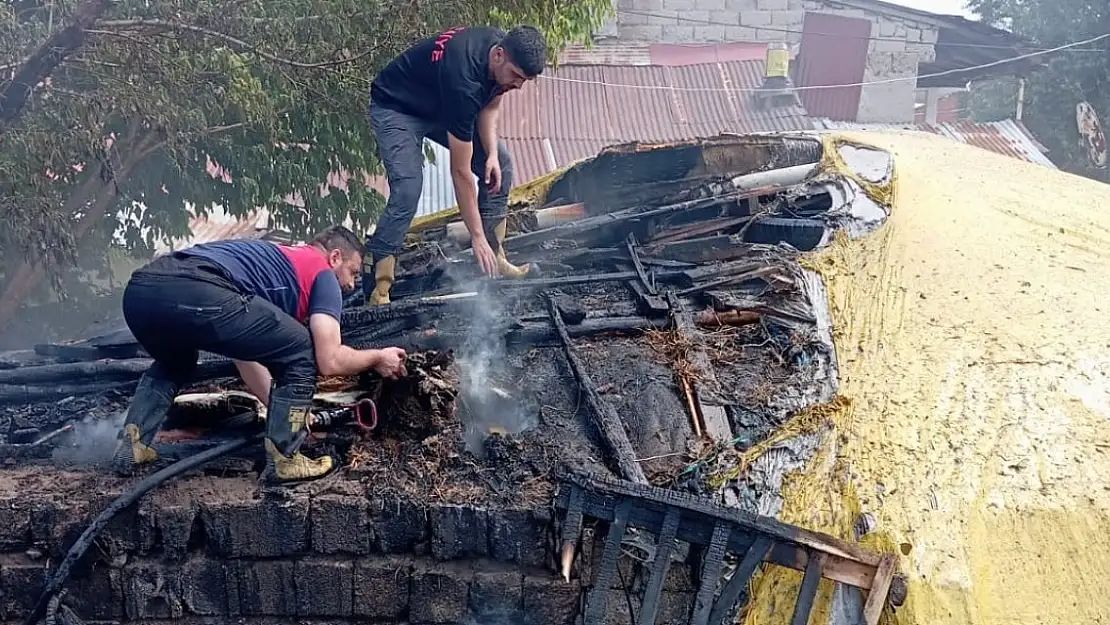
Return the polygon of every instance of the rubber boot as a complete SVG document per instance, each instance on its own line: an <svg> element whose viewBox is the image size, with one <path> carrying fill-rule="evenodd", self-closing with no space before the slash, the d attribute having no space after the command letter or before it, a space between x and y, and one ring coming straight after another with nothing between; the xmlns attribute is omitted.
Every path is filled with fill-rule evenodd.
<svg viewBox="0 0 1110 625"><path fill-rule="evenodd" d="M532 264L521 266L517 266L512 264L508 261L504 247L504 241L506 237L507 227L507 220L503 219L494 226L494 232L496 244L496 253L500 275L510 279L521 279L527 276L533 267Z"/></svg>
<svg viewBox="0 0 1110 625"><path fill-rule="evenodd" d="M179 388L177 383L147 371L141 378L129 407L124 426L119 435L112 462L113 468L119 475L130 475L140 466L155 462L158 458L158 454L151 446L153 440L165 421Z"/></svg>
<svg viewBox="0 0 1110 625"><path fill-rule="evenodd" d="M368 253L364 262L364 268L368 265L373 268L374 289L367 295L367 305L381 305L390 303L390 291L395 279L395 257L391 255L382 257L376 264ZM364 271L363 281L368 280L371 274Z"/></svg>
<svg viewBox="0 0 1110 625"><path fill-rule="evenodd" d="M333 458L326 456L316 459L311 459L298 452L302 439L299 435L306 427L307 421L310 417L312 386L280 386L275 385L271 392L269 407L267 412L266 435L264 445L268 455L267 466L274 482L293 483L322 478L331 473L335 466Z"/></svg>

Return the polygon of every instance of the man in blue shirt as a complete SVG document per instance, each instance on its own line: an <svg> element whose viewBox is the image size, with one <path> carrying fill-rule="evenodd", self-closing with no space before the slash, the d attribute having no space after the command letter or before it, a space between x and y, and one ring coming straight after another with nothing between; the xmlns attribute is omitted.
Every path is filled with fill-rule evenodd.
<svg viewBox="0 0 1110 625"><path fill-rule="evenodd" d="M158 458L151 445L181 387L191 380L201 350L232 358L248 388L267 406L265 446L269 456L268 466L277 482L292 482L323 477L335 468L332 457L310 459L299 453L296 434L308 424L318 373L328 376L354 375L372 369L389 378L405 374L405 353L402 349L357 350L341 344L342 291L353 289L363 262L359 237L343 226L332 226L306 245L285 246L259 240L228 240L203 244L158 258L133 274L123 294L123 311L127 326L154 362L143 375L131 403L115 455L116 470L125 474Z"/></svg>
<svg viewBox="0 0 1110 625"><path fill-rule="evenodd" d="M422 140L426 137L450 150L450 168L462 219L470 234L473 253L485 274L520 278L528 271L509 264L503 249L508 194L512 184L512 160L503 141L497 139L497 120L503 95L540 75L546 63L547 49L543 35L532 26L520 26L506 33L490 27L458 27L420 41L387 65L375 78L371 87L369 116L391 192L384 212L366 246L363 290L369 304L387 304L394 279L395 258L416 213L423 182Z"/></svg>

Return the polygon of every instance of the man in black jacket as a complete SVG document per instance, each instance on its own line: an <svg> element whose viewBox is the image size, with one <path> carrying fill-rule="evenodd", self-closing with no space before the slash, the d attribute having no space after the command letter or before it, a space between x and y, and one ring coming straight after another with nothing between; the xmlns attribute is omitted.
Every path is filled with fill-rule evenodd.
<svg viewBox="0 0 1110 625"><path fill-rule="evenodd" d="M497 140L497 118L503 96L541 73L547 61L547 45L541 33L532 26L520 26L506 33L490 27L459 27L420 41L391 62L377 76L371 86L369 115L391 191L386 209L365 246L363 288L368 304L387 304L394 279L395 260L417 209L423 182L422 140L426 137L449 149L451 171L461 216L469 232L475 257L485 274L521 277L528 270L509 265L501 245L504 239L508 192L512 185L512 162L504 143Z"/></svg>

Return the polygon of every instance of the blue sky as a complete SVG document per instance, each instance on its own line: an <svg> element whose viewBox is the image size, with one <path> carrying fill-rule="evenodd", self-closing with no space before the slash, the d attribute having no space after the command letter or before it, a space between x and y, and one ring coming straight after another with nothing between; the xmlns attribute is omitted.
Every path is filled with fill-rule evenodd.
<svg viewBox="0 0 1110 625"><path fill-rule="evenodd" d="M969 17L973 17L964 7L964 0L886 0L893 3L920 10L943 14L948 14L963 15Z"/></svg>

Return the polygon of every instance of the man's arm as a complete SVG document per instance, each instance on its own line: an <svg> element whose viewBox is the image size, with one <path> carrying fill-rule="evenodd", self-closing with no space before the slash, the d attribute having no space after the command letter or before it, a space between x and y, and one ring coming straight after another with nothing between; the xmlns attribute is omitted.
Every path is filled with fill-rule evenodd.
<svg viewBox="0 0 1110 625"><path fill-rule="evenodd" d="M475 127L484 107L489 104L482 96L485 90L464 57L458 54L446 54L439 66L439 85L444 97L444 109L448 114L445 120L450 158L450 168L461 217L471 236L472 250L485 275L495 276L499 273L497 259L486 237L478 207L478 188L472 166Z"/></svg>
<svg viewBox="0 0 1110 625"><path fill-rule="evenodd" d="M454 134L448 132L448 144L450 155L450 168L462 219L471 235L472 246L476 246L481 242L485 241L485 234L482 225L477 202L478 192L477 183L473 175L471 164L473 156L473 145L471 141L458 139Z"/></svg>
<svg viewBox="0 0 1110 625"><path fill-rule="evenodd" d="M268 369L259 363L256 362L233 360L237 370L249 389L260 401L265 406L269 407L269 397L272 381L272 377Z"/></svg>
<svg viewBox="0 0 1110 625"><path fill-rule="evenodd" d="M500 106L503 94L499 94L493 98L491 102L479 113L478 120L478 131L482 146L484 147L488 158L496 158L498 153L497 138L497 128Z"/></svg>
<svg viewBox="0 0 1110 625"><path fill-rule="evenodd" d="M379 362L382 350L358 350L342 344L341 339L341 329L339 321L331 315L320 313L309 316L309 329L312 335L318 371L324 376L340 376L355 375L375 367Z"/></svg>

